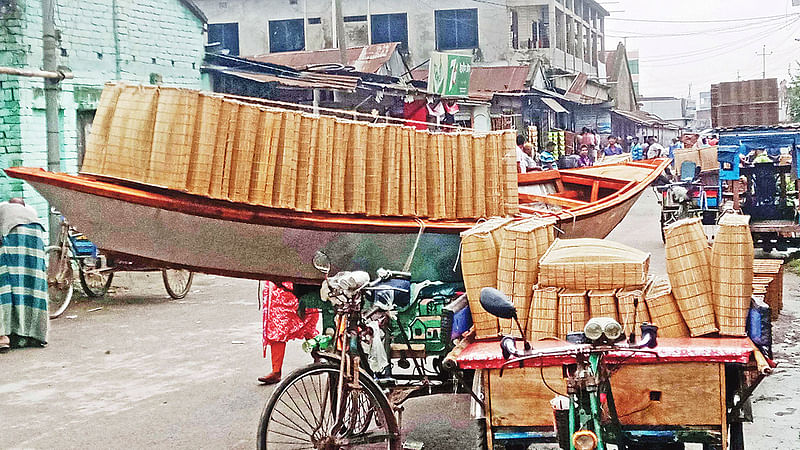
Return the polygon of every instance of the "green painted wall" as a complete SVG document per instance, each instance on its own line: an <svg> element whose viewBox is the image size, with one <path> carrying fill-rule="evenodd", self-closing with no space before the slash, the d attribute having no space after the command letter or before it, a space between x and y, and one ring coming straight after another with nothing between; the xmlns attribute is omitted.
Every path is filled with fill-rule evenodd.
<svg viewBox="0 0 800 450"><path fill-rule="evenodd" d="M176 0L58 0L55 17L59 38L59 64L74 72L75 79L62 81L60 98L61 150L62 171L73 173L78 171L79 112L95 110L103 85L109 81L118 80L146 84L153 78L160 78L163 85L200 89L202 85L200 70L205 42L204 23ZM38 79L0 75L0 168L21 165L39 167L47 167L46 137L44 111L43 81ZM17 0L16 9L0 18L0 65L34 69L40 68L42 60L41 0ZM27 185L2 174L0 178L0 200L20 195L44 217L47 203Z"/></svg>

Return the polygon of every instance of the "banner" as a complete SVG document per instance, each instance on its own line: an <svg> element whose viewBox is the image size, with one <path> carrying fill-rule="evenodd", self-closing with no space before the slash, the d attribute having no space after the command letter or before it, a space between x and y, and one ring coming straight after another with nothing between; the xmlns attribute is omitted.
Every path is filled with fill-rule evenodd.
<svg viewBox="0 0 800 450"><path fill-rule="evenodd" d="M436 52L432 52L429 65L428 87L427 91L432 94L436 94L447 97L464 97L468 96L472 57Z"/></svg>

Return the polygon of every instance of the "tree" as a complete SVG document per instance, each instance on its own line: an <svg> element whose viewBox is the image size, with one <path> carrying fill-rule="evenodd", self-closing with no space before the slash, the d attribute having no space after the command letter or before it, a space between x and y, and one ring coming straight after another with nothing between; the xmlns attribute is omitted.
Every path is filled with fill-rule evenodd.
<svg viewBox="0 0 800 450"><path fill-rule="evenodd" d="M790 83L787 90L788 102L788 109L789 117L792 122L800 122L800 63L797 63L798 72L794 73L790 72Z"/></svg>

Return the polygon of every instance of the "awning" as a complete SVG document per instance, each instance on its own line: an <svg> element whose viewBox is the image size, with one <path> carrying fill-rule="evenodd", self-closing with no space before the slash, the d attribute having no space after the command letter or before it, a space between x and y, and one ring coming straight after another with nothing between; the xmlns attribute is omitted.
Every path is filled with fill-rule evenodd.
<svg viewBox="0 0 800 450"><path fill-rule="evenodd" d="M545 104L547 106L555 112L558 113L569 113L569 111L559 104L557 100L550 98L542 97L541 99Z"/></svg>

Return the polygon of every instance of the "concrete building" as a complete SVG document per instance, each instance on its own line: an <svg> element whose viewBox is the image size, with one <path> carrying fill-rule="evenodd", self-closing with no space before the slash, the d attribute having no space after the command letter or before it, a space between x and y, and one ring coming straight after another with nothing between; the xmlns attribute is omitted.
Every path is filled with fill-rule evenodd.
<svg viewBox="0 0 800 450"><path fill-rule="evenodd" d="M670 97L643 97L639 99L640 109L646 112L654 115L666 121L683 129L688 128L689 124L693 119L687 115L687 107L685 99Z"/></svg>
<svg viewBox="0 0 800 450"><path fill-rule="evenodd" d="M712 124L711 119L711 91L699 92L699 100L696 109L696 116L694 121L692 124L692 128L696 131L702 131L711 128Z"/></svg>
<svg viewBox="0 0 800 450"><path fill-rule="evenodd" d="M206 19L201 10L190 0L145 0L129 1L107 0L57 0L55 19L58 39L59 65L74 74L74 79L61 82L60 106L61 170L73 173L80 168L85 143L103 86L107 81L118 80L147 84L151 83L196 88L201 88L200 66L204 56L205 35L204 30ZM42 79L0 75L0 99L3 103L0 112L0 168L15 166L47 167L45 107ZM42 13L40 0L11 0L3 2L4 8L0 10L0 65L38 70L42 63ZM15 196L23 197L44 216L47 204L28 185L4 176L0 180L0 200Z"/></svg>
<svg viewBox="0 0 800 450"><path fill-rule="evenodd" d="M604 65L599 56L604 49L604 19L609 13L594 0L510 0L490 2L478 2L471 0L430 0L423 2L398 2L394 0L348 0L342 2L346 46L351 47L395 41L400 42L410 68L424 63L435 50L471 55L476 63L493 64L519 64L544 59L553 67L571 71L582 72L594 77L605 76ZM209 42L219 42L233 54L247 56L286 51L315 50L335 47L336 38L331 0L196 0L209 19Z"/></svg>
<svg viewBox="0 0 800 450"><path fill-rule="evenodd" d="M639 83L640 78L639 65L639 50L628 50L628 64L631 74L633 86L634 91L637 96L640 96Z"/></svg>

